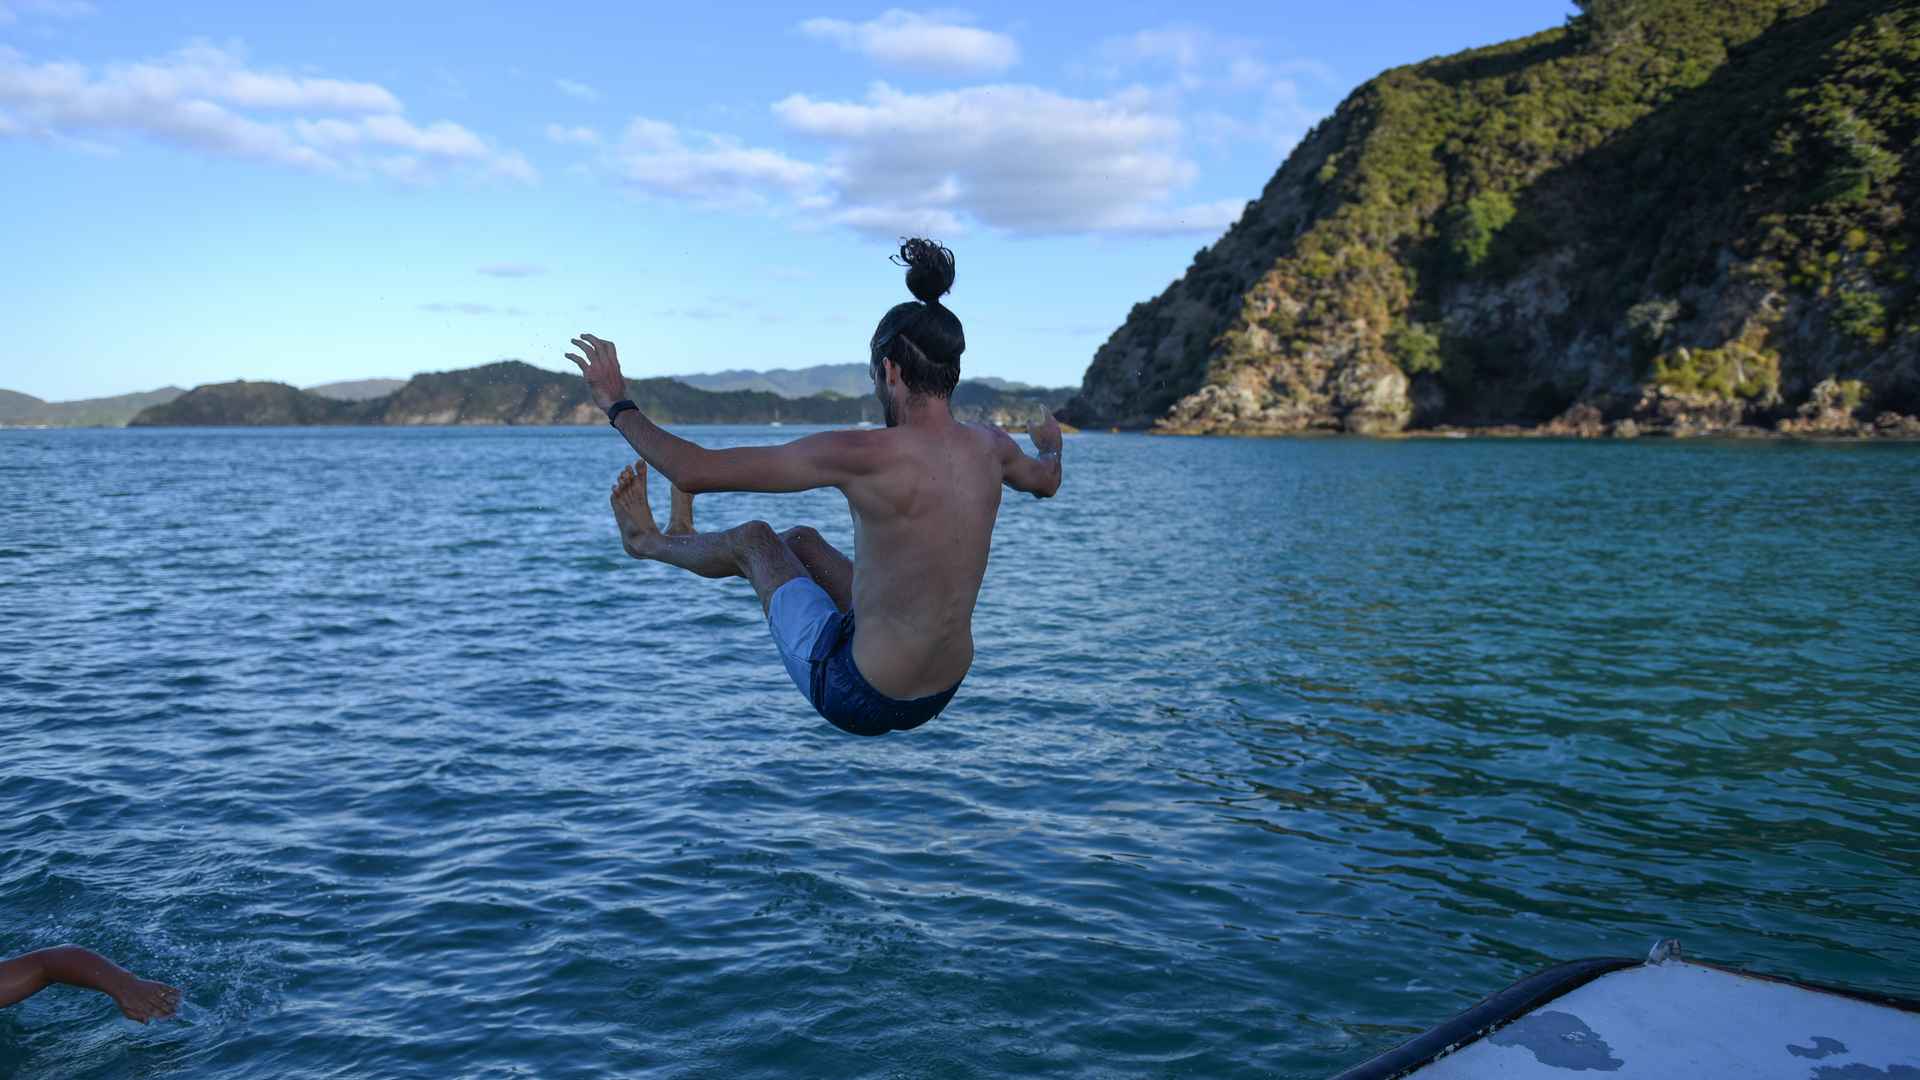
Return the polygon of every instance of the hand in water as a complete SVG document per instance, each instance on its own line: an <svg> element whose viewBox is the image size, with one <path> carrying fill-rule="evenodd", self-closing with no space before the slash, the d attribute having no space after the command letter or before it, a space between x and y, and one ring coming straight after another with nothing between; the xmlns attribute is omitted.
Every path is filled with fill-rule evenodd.
<svg viewBox="0 0 1920 1080"><path fill-rule="evenodd" d="M626 397L626 387L620 368L614 343L598 338L588 332L570 340L587 354L587 359L570 352L564 355L578 365L587 381L595 403L603 410L615 402Z"/></svg>
<svg viewBox="0 0 1920 1080"><path fill-rule="evenodd" d="M1058 452L1061 448L1061 433L1058 423L1049 411L1042 424L1036 427L1029 426L1029 436L1038 452L1042 454Z"/></svg>
<svg viewBox="0 0 1920 1080"><path fill-rule="evenodd" d="M173 1015L180 1004L181 993L177 988L155 981L132 978L123 985L112 988L111 994L126 1017L144 1024L153 1019L162 1019Z"/></svg>

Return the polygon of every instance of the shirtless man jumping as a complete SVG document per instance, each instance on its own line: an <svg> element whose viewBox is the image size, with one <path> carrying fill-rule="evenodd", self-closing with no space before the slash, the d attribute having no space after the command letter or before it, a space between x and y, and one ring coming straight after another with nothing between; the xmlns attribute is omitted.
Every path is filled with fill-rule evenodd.
<svg viewBox="0 0 1920 1080"><path fill-rule="evenodd" d="M708 450L659 429L628 399L614 344L587 333L572 340L586 355L567 354L585 374L595 401L643 459L622 472L610 498L625 550L635 558L662 561L710 578L744 577L754 585L786 669L819 713L842 730L865 736L911 729L939 714L952 699L975 656L970 620L985 571L1002 485L1043 498L1053 496L1061 484L1061 435L1051 416L1031 435L1038 456L1023 454L1008 435L990 426L958 423L948 408L965 344L961 322L939 302L955 278L951 251L918 238L905 242L896 260L907 267L907 287L918 300L897 305L884 316L870 344L870 366L887 428L822 432L778 446ZM777 533L762 520L718 532L693 531L692 497L715 491L790 492L835 487L845 495L854 525L856 558L851 561L808 526ZM655 524L645 495L648 464L673 483L671 518L664 534Z"/></svg>

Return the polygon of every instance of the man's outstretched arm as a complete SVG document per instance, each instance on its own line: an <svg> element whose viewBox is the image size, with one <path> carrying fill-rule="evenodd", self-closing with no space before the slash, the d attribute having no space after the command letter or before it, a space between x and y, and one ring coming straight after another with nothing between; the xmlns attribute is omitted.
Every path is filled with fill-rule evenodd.
<svg viewBox="0 0 1920 1080"><path fill-rule="evenodd" d="M1003 482L1009 487L1044 499L1057 493L1062 480L1062 439L1057 421L1048 413L1041 426L1028 430L1037 454L1030 456L1021 451L1011 437L1000 431L998 439L999 455L1003 470Z"/></svg>
<svg viewBox="0 0 1920 1080"><path fill-rule="evenodd" d="M647 463L687 494L720 491L790 492L837 485L869 469L875 460L874 441L868 432L821 432L775 447L746 447L711 450L675 436L656 425L637 409L622 411L614 425ZM614 344L588 333L572 339L587 355L565 354L582 369L596 404L604 410L627 395Z"/></svg>
<svg viewBox="0 0 1920 1080"><path fill-rule="evenodd" d="M61 946L26 954L0 963L0 1008L28 998L50 985L63 984L101 991L114 999L126 1017L143 1023L174 1014L181 996L176 988L153 981L143 980L96 953L76 946Z"/></svg>

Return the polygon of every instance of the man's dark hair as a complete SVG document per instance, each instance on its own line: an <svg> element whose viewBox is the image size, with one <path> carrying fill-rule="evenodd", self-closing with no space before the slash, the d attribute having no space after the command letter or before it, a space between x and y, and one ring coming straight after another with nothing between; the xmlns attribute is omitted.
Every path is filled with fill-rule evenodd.
<svg viewBox="0 0 1920 1080"><path fill-rule="evenodd" d="M906 267L906 284L917 300L895 305L881 320L870 345L872 366L879 367L884 358L898 365L910 396L950 397L959 379L961 355L966 347L961 321L938 300L951 289L955 278L955 260L951 250L927 239L904 239L898 254L890 258L895 264Z"/></svg>

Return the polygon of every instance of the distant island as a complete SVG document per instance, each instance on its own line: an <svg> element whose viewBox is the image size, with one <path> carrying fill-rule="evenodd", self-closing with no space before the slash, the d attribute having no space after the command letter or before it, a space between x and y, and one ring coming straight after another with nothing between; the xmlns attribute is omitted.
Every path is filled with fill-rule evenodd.
<svg viewBox="0 0 1920 1080"><path fill-rule="evenodd" d="M485 425L559 425L604 423L578 374L556 372L517 361L504 361L469 369L417 375L383 394L354 397L339 394L339 383L308 390L273 382L239 381L202 386L141 410L129 419L129 426ZM869 392L858 397L829 392L794 398L759 390L705 391L669 377L629 380L630 397L655 420L669 424L832 424L883 423L879 404ZM952 398L955 417L1019 428L1035 423L1064 404L1073 390L1000 389L977 381L961 381Z"/></svg>
<svg viewBox="0 0 1920 1080"><path fill-rule="evenodd" d="M152 406L168 403L188 392L177 387L169 386L157 390L99 398L60 402L48 402L34 396L9 390L0 390L0 427L124 427L140 412ZM309 386L308 391L325 397L348 401L359 401L387 394L405 385L406 379L368 379Z"/></svg>
<svg viewBox="0 0 1920 1080"><path fill-rule="evenodd" d="M1920 30L1920 5L1891 0L1576 0L1580 15L1534 36L1389 70L1359 87L1300 143L1236 224L1160 295L1136 307L1096 354L1064 418L1078 425L1192 433L1279 434L1324 430L1378 435L1445 428L1578 435L1753 433L1920 436Z"/></svg>
<svg viewBox="0 0 1920 1080"><path fill-rule="evenodd" d="M393 393L405 385L407 380L394 378L372 378L367 379L332 382L306 387L306 391L325 397L346 401L363 401Z"/></svg>
<svg viewBox="0 0 1920 1080"><path fill-rule="evenodd" d="M139 412L151 406L170 402L187 392L170 386L152 391L99 398L60 402L48 402L34 396L8 390L0 390L0 427L61 427L124 426Z"/></svg>
<svg viewBox="0 0 1920 1080"><path fill-rule="evenodd" d="M740 369L710 373L671 375L667 377L697 388L712 391L759 390L794 399L829 392L851 397L869 396L873 391L868 364L855 362L763 371ZM1042 388L992 377L980 377L968 381L997 390L1020 392L1042 391ZM1071 394L1069 390L1059 393L1063 396Z"/></svg>

